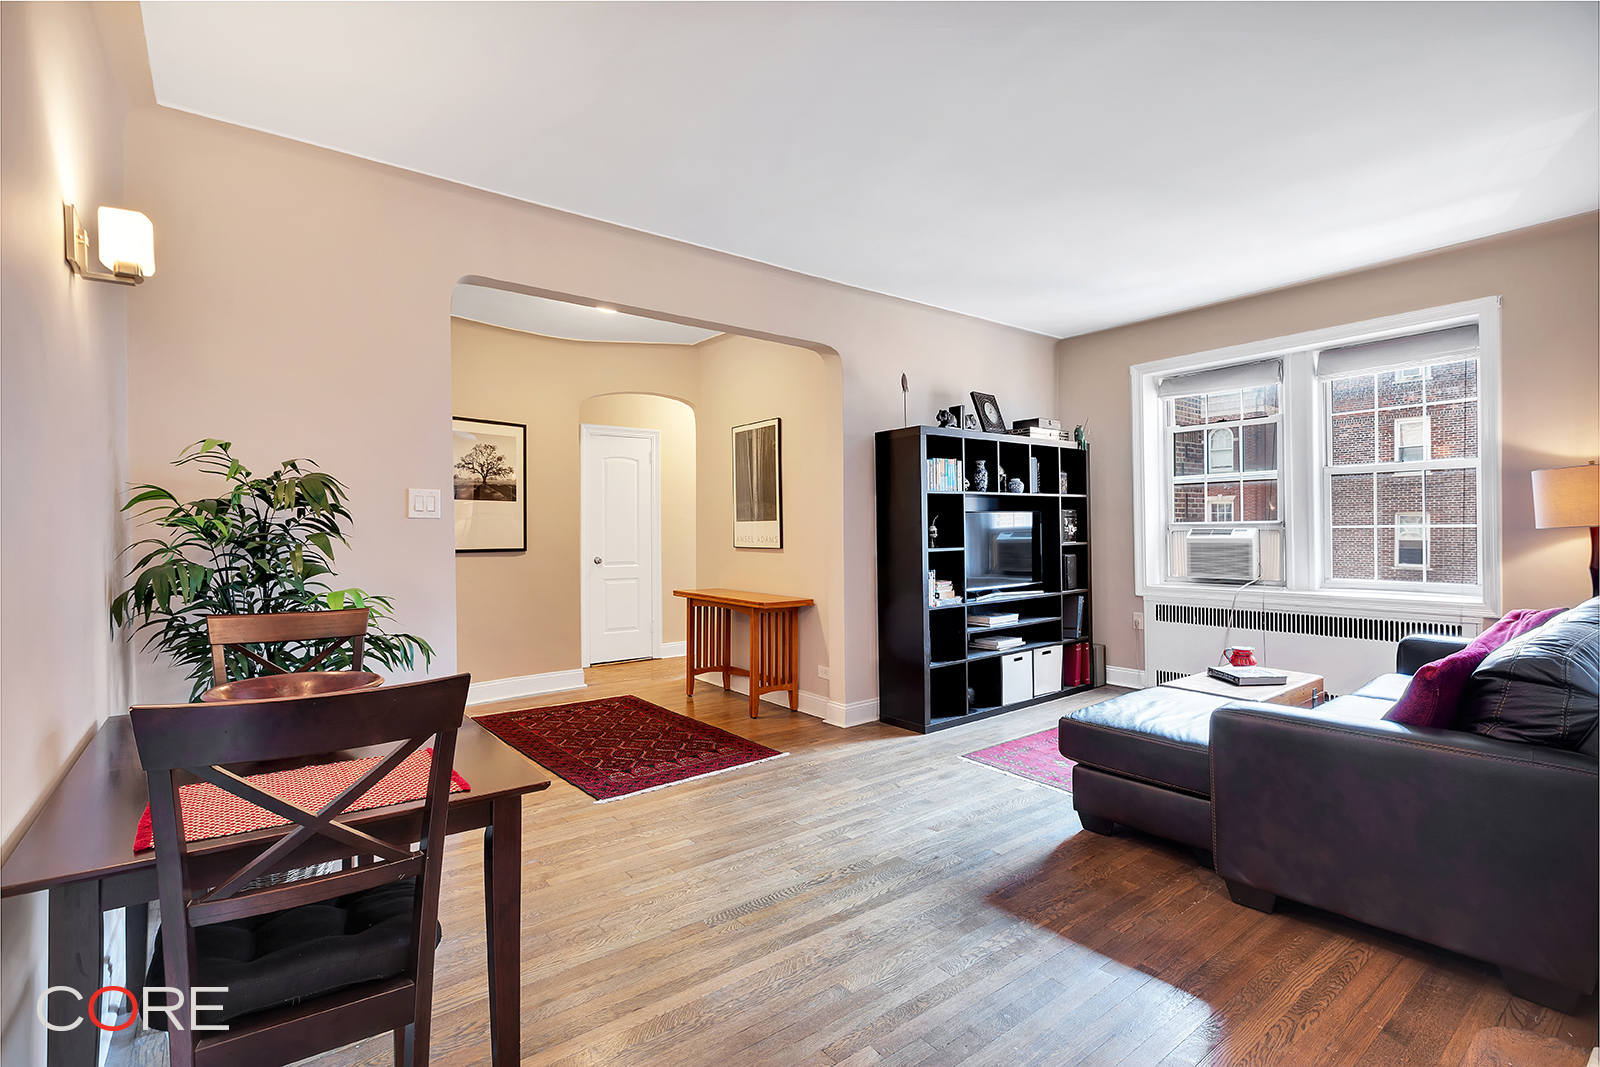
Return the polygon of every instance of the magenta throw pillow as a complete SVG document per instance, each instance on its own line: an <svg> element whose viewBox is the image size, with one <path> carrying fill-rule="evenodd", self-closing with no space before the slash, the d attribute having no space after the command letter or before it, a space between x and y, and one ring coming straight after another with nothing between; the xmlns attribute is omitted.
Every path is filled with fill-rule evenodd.
<svg viewBox="0 0 1600 1067"><path fill-rule="evenodd" d="M1473 672L1490 653L1508 641L1539 626L1565 609L1520 609L1510 612L1474 639L1465 649L1419 668L1402 697L1382 718L1388 721L1409 725L1448 729L1453 726L1459 699Z"/></svg>

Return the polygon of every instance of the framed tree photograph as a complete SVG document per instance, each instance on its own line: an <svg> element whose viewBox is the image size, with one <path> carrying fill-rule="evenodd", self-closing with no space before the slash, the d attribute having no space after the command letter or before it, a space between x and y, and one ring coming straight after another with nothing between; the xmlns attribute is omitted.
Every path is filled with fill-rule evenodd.
<svg viewBox="0 0 1600 1067"><path fill-rule="evenodd" d="M782 549L781 418L773 419L733 427L734 547Z"/></svg>
<svg viewBox="0 0 1600 1067"><path fill-rule="evenodd" d="M452 420L453 486L456 552L526 551L526 425L457 417Z"/></svg>

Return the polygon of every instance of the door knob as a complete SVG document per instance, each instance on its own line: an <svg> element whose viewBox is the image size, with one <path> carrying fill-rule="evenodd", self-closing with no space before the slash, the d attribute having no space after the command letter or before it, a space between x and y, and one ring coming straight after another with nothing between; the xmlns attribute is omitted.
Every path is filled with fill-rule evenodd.
<svg viewBox="0 0 1600 1067"><path fill-rule="evenodd" d="M593 560L594 564L599 565L602 563L601 557L597 556Z"/></svg>

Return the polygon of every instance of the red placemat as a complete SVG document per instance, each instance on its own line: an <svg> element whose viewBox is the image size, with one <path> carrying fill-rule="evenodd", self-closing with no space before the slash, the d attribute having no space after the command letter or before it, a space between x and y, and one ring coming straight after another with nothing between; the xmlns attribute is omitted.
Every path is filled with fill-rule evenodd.
<svg viewBox="0 0 1600 1067"><path fill-rule="evenodd" d="M179 787L186 841L192 842L290 824L286 819L205 781ZM377 756L247 776L244 781L309 811L318 811L386 757ZM412 753L345 811L359 811L420 799L425 796L433 749L425 748ZM147 804L136 831L135 852L153 848L152 816ZM452 769L452 793L470 791L470 785Z"/></svg>

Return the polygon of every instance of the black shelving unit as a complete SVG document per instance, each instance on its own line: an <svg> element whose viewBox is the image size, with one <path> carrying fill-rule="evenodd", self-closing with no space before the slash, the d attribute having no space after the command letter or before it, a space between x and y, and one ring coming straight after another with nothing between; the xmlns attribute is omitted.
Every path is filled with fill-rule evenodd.
<svg viewBox="0 0 1600 1067"><path fill-rule="evenodd" d="M880 721L924 733L999 714L1090 688L1088 683L1009 704L1001 704L1000 657L1061 644L1063 662L1091 638L1088 452L1067 443L927 426L884 431L876 434ZM1039 516L1036 542L1039 589L1013 599L972 603L967 599L966 513L970 511L1030 511ZM980 459L993 480L985 492L929 490L929 459L958 460L966 479L974 485ZM970 648L969 637L990 630L1023 637L1024 645L997 651ZM986 609L1019 613L1018 622L999 627L970 627L967 613ZM959 602L930 606L930 572L954 584ZM1023 479L1026 492L1007 493L997 477L999 468ZM1070 540L1063 536L1063 508L1077 512L1077 535ZM929 525L938 520L937 546L929 546ZM1073 629L1081 599L1082 626Z"/></svg>

